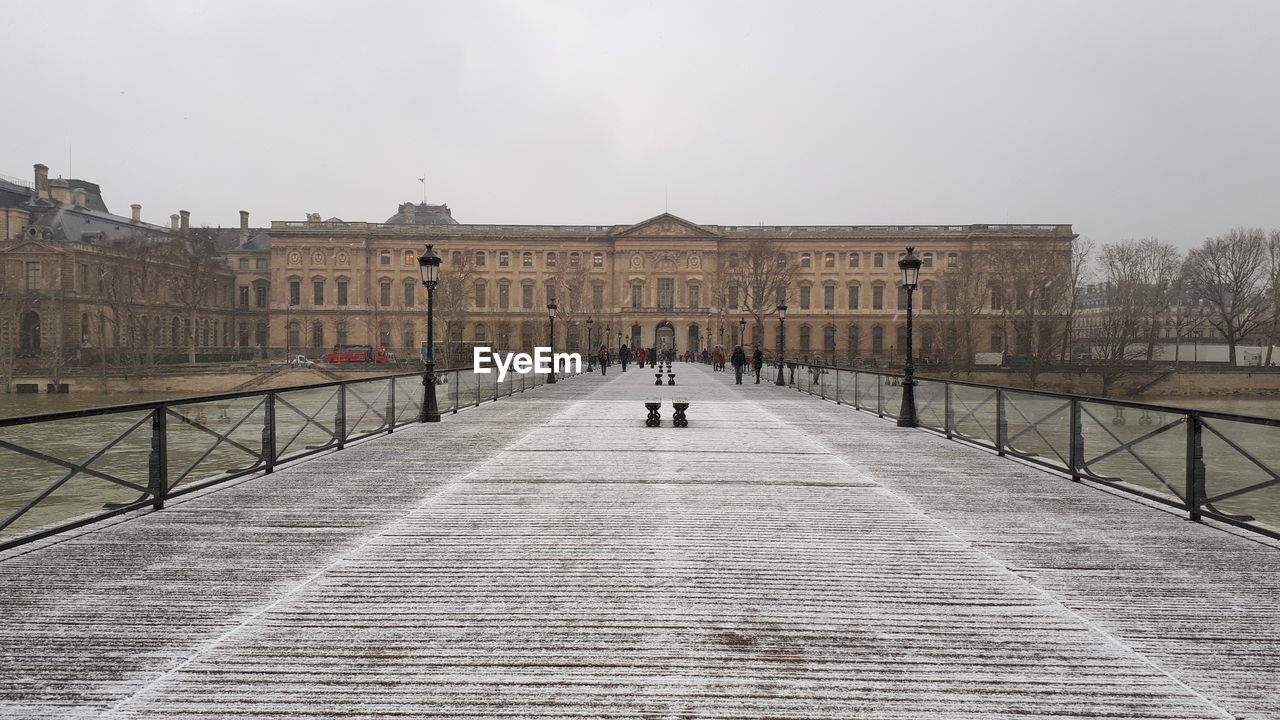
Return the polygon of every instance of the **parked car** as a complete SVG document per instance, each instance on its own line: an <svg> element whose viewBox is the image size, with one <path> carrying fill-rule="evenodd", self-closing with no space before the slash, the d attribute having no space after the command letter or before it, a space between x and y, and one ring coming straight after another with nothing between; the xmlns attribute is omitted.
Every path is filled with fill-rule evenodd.
<svg viewBox="0 0 1280 720"><path fill-rule="evenodd" d="M295 355L290 358L288 362L290 367L314 367L315 363L304 355Z"/></svg>

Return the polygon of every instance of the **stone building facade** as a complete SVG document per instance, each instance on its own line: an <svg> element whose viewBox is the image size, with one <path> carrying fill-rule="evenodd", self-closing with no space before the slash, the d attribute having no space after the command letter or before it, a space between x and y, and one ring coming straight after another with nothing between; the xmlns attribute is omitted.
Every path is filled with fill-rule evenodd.
<svg viewBox="0 0 1280 720"><path fill-rule="evenodd" d="M385 224L336 220L276 221L271 224L271 336L312 351L338 344L373 344L412 354L425 338L424 298L416 258L428 242L444 257L443 274L465 266L469 279L465 316L449 328L454 340L512 350L547 344L547 303L556 298L561 309L556 325L556 348L586 349L586 317L592 317L593 344L673 348L678 352L738 344L741 320L748 319L746 340L772 352L778 345L777 320L770 316L760 325L747 315L735 289L726 285L726 266L760 238L775 244L798 268L785 295L789 310L785 325L787 355L839 363L900 355L905 320L897 259L912 245L925 261L915 307L924 315L934 310L934 291L941 273L958 270L967 258L993 247L1019 243L1061 249L1065 269L1074 235L1070 225L841 226L733 226L697 224L666 213L632 225L486 225L457 223L446 206L405 204ZM1002 351L1002 310L995 306L980 332L984 350ZM564 297L566 272L579 276L583 296L573 303ZM917 353L927 356L935 339L930 334L918 341Z"/></svg>

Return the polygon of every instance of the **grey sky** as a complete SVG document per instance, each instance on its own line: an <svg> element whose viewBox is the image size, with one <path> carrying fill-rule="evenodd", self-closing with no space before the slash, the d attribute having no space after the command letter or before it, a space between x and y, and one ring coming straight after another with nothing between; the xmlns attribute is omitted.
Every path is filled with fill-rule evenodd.
<svg viewBox="0 0 1280 720"><path fill-rule="evenodd" d="M101 183L112 210L126 215L130 202L142 202L145 219L162 223L179 208L192 210L194 224L235 225L239 208L252 211L255 225L311 213L382 222L400 202L423 198L418 176L427 174L429 201L449 203L460 222L629 223L668 210L696 222L731 224L874 224L1066 221L1097 241L1154 235L1185 247L1236 225L1280 226L1280 2L646 2L491 3L159 2L10 3L0 61L6 70L8 105L0 124L0 173L28 178L35 161L66 177L70 142L75 176Z"/></svg>

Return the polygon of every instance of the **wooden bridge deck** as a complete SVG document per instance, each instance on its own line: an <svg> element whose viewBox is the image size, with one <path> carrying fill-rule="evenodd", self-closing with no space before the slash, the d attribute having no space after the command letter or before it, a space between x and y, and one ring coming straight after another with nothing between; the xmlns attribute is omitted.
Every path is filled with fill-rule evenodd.
<svg viewBox="0 0 1280 720"><path fill-rule="evenodd" d="M947 440L771 385L733 386L732 376L678 363L676 387L654 388L652 371L588 375L361 444L39 548L14 551L0 561L0 717L7 718L949 718L1280 718L1280 551L1273 545L1207 526ZM689 429L672 429L667 401L662 428L645 429L642 399L678 395L690 398Z"/></svg>

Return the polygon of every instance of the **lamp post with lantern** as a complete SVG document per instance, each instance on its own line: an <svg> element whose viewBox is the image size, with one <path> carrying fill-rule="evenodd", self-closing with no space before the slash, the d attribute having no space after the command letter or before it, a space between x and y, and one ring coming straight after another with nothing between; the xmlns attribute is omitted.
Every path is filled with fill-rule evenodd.
<svg viewBox="0 0 1280 720"><path fill-rule="evenodd" d="M554 357L554 322L557 306L554 301L548 304L547 308L549 320L549 335L548 344L550 352L552 358L550 370L547 381L548 384L555 384L557 380L555 372Z"/></svg>
<svg viewBox="0 0 1280 720"><path fill-rule="evenodd" d="M907 247L905 255L897 262L903 274L903 287L906 292L906 361L902 386L902 402L897 423L898 427L918 427L918 422L914 392L915 384L913 358L913 318L912 305L913 293L917 286L922 260L914 254L914 247Z"/></svg>
<svg viewBox="0 0 1280 720"><path fill-rule="evenodd" d="M587 372L594 372L594 360L595 356L592 331L594 322L592 317L588 316L586 323L588 330L587 359Z"/></svg>
<svg viewBox="0 0 1280 720"><path fill-rule="evenodd" d="M739 321L739 336L737 344L743 348L745 353L746 338L745 337L745 330L747 323L746 318L741 318Z"/></svg>
<svg viewBox="0 0 1280 720"><path fill-rule="evenodd" d="M419 416L419 422L439 422L441 418L438 410L433 347L433 314L434 292L439 280L441 257L434 252L432 244L427 244L424 252L418 259L422 284L426 287L427 301L427 340L425 352L425 370L423 379L424 397Z"/></svg>
<svg viewBox="0 0 1280 720"><path fill-rule="evenodd" d="M784 324L787 308L786 304L779 304L776 309L779 317L779 346L778 361L779 367L776 385L781 386L785 386L786 382L784 378L785 358L785 335Z"/></svg>

